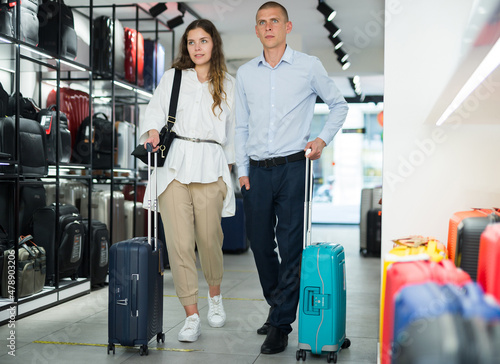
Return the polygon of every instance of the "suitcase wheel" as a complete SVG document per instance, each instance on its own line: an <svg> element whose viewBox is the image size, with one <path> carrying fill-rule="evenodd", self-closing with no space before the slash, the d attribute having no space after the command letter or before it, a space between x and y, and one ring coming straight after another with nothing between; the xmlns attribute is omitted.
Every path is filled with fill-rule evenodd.
<svg viewBox="0 0 500 364"><path fill-rule="evenodd" d="M302 359L302 361L305 361L306 359L306 351L302 349L298 349L300 350L297 350L296 355L296 360L299 361Z"/></svg>
<svg viewBox="0 0 500 364"><path fill-rule="evenodd" d="M113 351L113 355L115 355L115 345L113 344L108 344L107 351L108 356L111 350Z"/></svg>
<svg viewBox="0 0 500 364"><path fill-rule="evenodd" d="M148 347L147 345L141 345L139 350L140 356L146 355L147 356L149 352Z"/></svg>
<svg viewBox="0 0 500 364"><path fill-rule="evenodd" d="M351 343L350 339L346 338L343 343L341 347L342 349L346 349L350 347Z"/></svg>
<svg viewBox="0 0 500 364"><path fill-rule="evenodd" d="M161 340L162 343L165 343L165 334L163 333L158 333L157 336L157 342L158 344Z"/></svg>
<svg viewBox="0 0 500 364"><path fill-rule="evenodd" d="M333 361L333 363L336 363L337 361L337 353L335 352L329 352L327 358L327 362L330 363Z"/></svg>

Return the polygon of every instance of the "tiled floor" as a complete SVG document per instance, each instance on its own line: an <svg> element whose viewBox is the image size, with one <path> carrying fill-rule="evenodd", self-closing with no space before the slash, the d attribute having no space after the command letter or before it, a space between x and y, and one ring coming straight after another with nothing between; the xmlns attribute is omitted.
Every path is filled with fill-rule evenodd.
<svg viewBox="0 0 500 364"><path fill-rule="evenodd" d="M254 332L265 320L269 308L263 299L251 251L243 254L224 256L225 273L222 285L224 304L228 317L225 327L216 329L209 327L206 317L207 311L206 293L208 288L200 272L200 297L199 307L202 320L202 334L196 343L182 343L177 340L177 334L183 324L184 312L178 300L174 295L172 279L168 270L165 277L164 328L166 339L165 344L149 343L149 356L140 356L138 348L116 347L116 354L107 355L107 313L108 295L107 288L96 290L90 294L17 321L15 339L15 358L8 354L9 329L6 325L0 326L0 363L72 363L98 364L103 363L219 363L270 363L275 364L296 362L295 356L298 339L298 323L294 322L294 331L290 334L288 347L284 352L273 355L262 355L259 350L264 338ZM347 286L347 335L352 343L350 348L339 352L338 363L377 363L378 318L380 275L380 258L364 258L359 255L359 230L357 225L313 225L313 241L325 241L338 242L344 245L346 252ZM314 356L308 353L306 363L326 362L326 355Z"/></svg>

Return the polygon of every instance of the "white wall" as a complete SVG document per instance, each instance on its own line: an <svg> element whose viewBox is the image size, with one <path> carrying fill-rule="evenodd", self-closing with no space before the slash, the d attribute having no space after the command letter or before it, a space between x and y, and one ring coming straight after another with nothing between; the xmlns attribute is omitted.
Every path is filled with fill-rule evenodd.
<svg viewBox="0 0 500 364"><path fill-rule="evenodd" d="M447 242L448 220L453 212L479 206L483 207L500 206L500 171L498 157L498 143L500 139L500 117L496 124L487 125L464 116L459 121L438 127L431 123L424 123L436 100L442 91L447 79L452 73L461 53L462 35L467 23L473 0L419 0L386 0L386 9L397 8L390 19L386 19L385 40L385 75L383 219L382 252L383 256L392 246L392 239L412 234L434 236L443 242ZM491 111L498 115L498 110Z"/></svg>

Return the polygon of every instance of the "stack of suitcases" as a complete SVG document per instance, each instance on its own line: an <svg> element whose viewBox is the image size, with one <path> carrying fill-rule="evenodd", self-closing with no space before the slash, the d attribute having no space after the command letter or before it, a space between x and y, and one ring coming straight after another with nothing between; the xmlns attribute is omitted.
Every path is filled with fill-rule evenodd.
<svg viewBox="0 0 500 364"><path fill-rule="evenodd" d="M497 363L500 356L500 282L500 219L498 209L472 209L455 213L450 217L447 248L432 238L413 237L395 240L398 244L384 258L380 311L380 363L452 363L478 362L483 363ZM412 246L408 241L419 242Z"/></svg>

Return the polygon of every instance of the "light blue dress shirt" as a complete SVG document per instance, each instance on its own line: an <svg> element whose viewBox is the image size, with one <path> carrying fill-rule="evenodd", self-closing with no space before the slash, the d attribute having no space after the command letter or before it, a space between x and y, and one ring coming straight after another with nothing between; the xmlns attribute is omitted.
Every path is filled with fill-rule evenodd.
<svg viewBox="0 0 500 364"><path fill-rule="evenodd" d="M249 158L257 160L289 155L303 150L309 138L315 103L318 95L327 104L330 110L329 116L319 136L328 145L344 123L348 109L347 103L317 57L292 50L288 45L280 62L273 68L266 61L263 54L240 67L236 77L236 118L235 141L236 161L238 168L238 177L248 176Z"/></svg>

